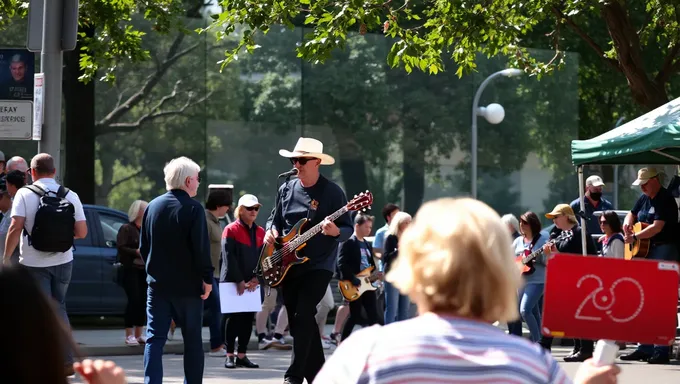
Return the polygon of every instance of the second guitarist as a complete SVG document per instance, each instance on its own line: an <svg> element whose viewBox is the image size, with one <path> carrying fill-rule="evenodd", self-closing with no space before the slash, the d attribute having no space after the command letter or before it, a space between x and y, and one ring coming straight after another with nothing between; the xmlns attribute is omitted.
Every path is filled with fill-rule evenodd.
<svg viewBox="0 0 680 384"><path fill-rule="evenodd" d="M311 238L302 249L302 253L310 259L306 262L292 267L280 286L284 304L287 310L291 335L294 339L291 363L284 376L284 384L302 384L305 378L310 384L325 362L319 331L315 318L317 304L322 300L335 269L338 244L348 239L353 231L351 220L346 212L333 223L325 218L347 204L345 193L338 185L321 175L319 171L320 165L332 165L336 161L330 156L323 153L323 145L320 141L310 138L300 138L293 151L280 150L278 154L289 159L298 172L298 178L284 184L279 190L275 207L266 224L265 243L272 244L279 235L286 235L299 220L306 218L312 220L304 226L309 228L323 221L322 232Z"/></svg>
<svg viewBox="0 0 680 384"><path fill-rule="evenodd" d="M362 271L370 267L376 268L373 257L372 248L370 244L363 238L371 234L374 218L360 213L356 215L354 222L354 234L345 242L341 245L338 258L338 272L340 280L349 280L356 286L360 286L360 281L356 276ZM349 303L350 315L346 321L342 331L341 340L345 340L351 333L355 325L369 326L380 323L380 316L378 312L376 291L365 291L359 298ZM361 313L365 310L366 314L365 319ZM378 272L378 278L382 277L381 272Z"/></svg>

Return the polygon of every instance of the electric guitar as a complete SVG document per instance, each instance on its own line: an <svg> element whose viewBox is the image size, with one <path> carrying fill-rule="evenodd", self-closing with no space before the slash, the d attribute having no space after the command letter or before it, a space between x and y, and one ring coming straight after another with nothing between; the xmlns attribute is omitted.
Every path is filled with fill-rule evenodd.
<svg viewBox="0 0 680 384"><path fill-rule="evenodd" d="M344 280L338 281L338 287L343 297L350 302L358 299L364 292L370 291L374 291L378 288L371 283L381 278L379 272L372 273L375 268L371 266L359 272L356 276L360 280L360 284L357 288L350 280Z"/></svg>
<svg viewBox="0 0 680 384"><path fill-rule="evenodd" d="M651 239L643 239L635 238L632 243L626 244L624 246L624 259L629 260L633 258L646 258L650 250L651 244ZM650 225L651 224L638 222L633 225L632 233L638 233Z"/></svg>
<svg viewBox="0 0 680 384"><path fill-rule="evenodd" d="M535 251L531 252L531 250L525 250L523 254L518 255L515 260L516 265L520 272L524 275L529 275L534 273L535 269L534 265L535 259L543 255L544 253L543 246ZM550 240L545 243L551 246L557 242L571 239L573 236L573 231L569 230L570 231L564 231L559 235L555 238Z"/></svg>
<svg viewBox="0 0 680 384"><path fill-rule="evenodd" d="M261 252L259 263L264 281L271 287L275 287L281 284L290 268L308 261L308 257L300 257L298 253L312 237L321 232L321 222L303 232L302 229L309 220L305 218L297 222L290 231L289 233L282 237L278 237L273 244L269 245L265 243ZM364 210L371 205L373 201L373 197L371 192L367 191L357 195L342 208L327 217L328 220L334 221L344 214L349 211L355 211Z"/></svg>

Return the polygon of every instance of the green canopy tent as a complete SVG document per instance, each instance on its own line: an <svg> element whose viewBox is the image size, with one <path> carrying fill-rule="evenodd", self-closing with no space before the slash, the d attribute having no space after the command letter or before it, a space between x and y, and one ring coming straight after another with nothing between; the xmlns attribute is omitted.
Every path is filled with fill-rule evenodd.
<svg viewBox="0 0 680 384"><path fill-rule="evenodd" d="M571 144L572 162L578 169L581 207L581 211L585 211L584 202L584 192L583 165L594 164L604 165L627 164L680 164L680 97L629 122L601 135L588 140L573 140ZM586 253L586 235L583 231L582 242L584 256ZM585 228L585 219L581 216L581 226Z"/></svg>

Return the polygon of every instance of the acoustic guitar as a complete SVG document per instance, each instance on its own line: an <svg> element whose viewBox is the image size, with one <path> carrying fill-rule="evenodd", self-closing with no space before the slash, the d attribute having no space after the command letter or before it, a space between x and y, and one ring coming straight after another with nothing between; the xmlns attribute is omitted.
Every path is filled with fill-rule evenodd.
<svg viewBox="0 0 680 384"><path fill-rule="evenodd" d="M312 237L321 232L321 222L303 232L304 225L309 221L305 218L297 222L290 231L289 233L282 237L278 237L273 244L269 245L265 243L261 252L259 262L264 281L271 287L275 287L281 284L290 268L308 261L308 257L300 257L298 253ZM371 192L365 191L356 196L343 207L326 218L333 222L348 211L355 211L364 210L372 204L373 198Z"/></svg>
<svg viewBox="0 0 680 384"><path fill-rule="evenodd" d="M524 254L521 254L516 257L515 262L520 272L524 275L529 275L534 273L535 269L534 265L535 259L543 255L544 253L543 246L535 251L531 252L531 250L525 250ZM569 230L570 231L564 231L559 235L555 238L550 240L545 243L551 246L555 243L558 242L571 239L573 236L573 231Z"/></svg>
<svg viewBox="0 0 680 384"><path fill-rule="evenodd" d="M343 297L350 302L356 300L364 293L368 291L374 291L378 288L371 284L380 278L379 272L372 273L375 267L371 266L359 272L356 276L360 281L360 285L357 287L349 280L342 280L338 281L338 287Z"/></svg>
<svg viewBox="0 0 680 384"><path fill-rule="evenodd" d="M651 244L651 239L643 239L635 238L632 243L626 244L624 246L624 257L626 260L630 260L633 258L646 258L650 250ZM638 222L633 225L632 233L638 233L650 225L651 224Z"/></svg>

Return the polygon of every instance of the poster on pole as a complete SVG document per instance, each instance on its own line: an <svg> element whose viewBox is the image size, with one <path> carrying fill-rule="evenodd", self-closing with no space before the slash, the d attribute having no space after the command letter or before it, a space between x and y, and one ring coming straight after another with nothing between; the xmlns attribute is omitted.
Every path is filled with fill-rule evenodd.
<svg viewBox="0 0 680 384"><path fill-rule="evenodd" d="M24 100L33 101L35 62L35 54L25 49L8 48L4 49L0 49L0 100Z"/></svg>
<svg viewBox="0 0 680 384"><path fill-rule="evenodd" d="M33 119L32 136L32 140L41 140L41 135L43 120L43 97L44 77L44 73L36 73L34 76L34 88Z"/></svg>

